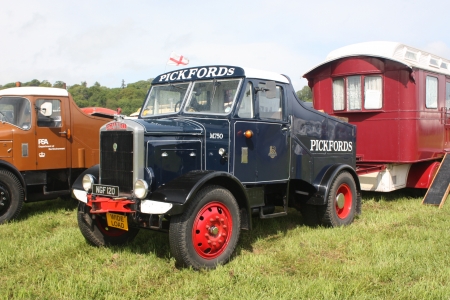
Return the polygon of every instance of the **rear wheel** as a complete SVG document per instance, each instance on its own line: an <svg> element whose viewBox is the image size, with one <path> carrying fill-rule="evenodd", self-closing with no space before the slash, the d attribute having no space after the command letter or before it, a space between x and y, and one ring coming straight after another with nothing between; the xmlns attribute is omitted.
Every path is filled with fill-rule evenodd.
<svg viewBox="0 0 450 300"><path fill-rule="evenodd" d="M140 230L137 228L131 228L127 231L107 226L106 215L104 214L93 214L89 213L90 207L79 201L78 214L78 224L81 232L88 242L96 246L120 245L132 241Z"/></svg>
<svg viewBox="0 0 450 300"><path fill-rule="evenodd" d="M335 227L347 225L352 223L356 214L357 200L356 184L350 173L344 171L338 174L333 181L329 192L327 204L322 208L323 212L321 220L324 225Z"/></svg>
<svg viewBox="0 0 450 300"><path fill-rule="evenodd" d="M170 244L171 251L178 263L198 269L204 268L209 269L215 268L218 264L223 264L229 261L234 251L238 241L240 233L240 219L239 208L233 195L227 190L218 186L210 186L201 190L187 206L183 214L174 216L171 219L169 234Z"/></svg>
<svg viewBox="0 0 450 300"><path fill-rule="evenodd" d="M13 219L18 216L22 208L24 200L24 190L19 180L15 175L8 171L4 170L0 170L0 224Z"/></svg>

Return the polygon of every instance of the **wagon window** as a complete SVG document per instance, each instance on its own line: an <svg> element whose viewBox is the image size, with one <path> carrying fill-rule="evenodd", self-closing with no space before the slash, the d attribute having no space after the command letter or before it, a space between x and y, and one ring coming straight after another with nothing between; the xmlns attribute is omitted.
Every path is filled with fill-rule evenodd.
<svg viewBox="0 0 450 300"><path fill-rule="evenodd" d="M36 103L37 108L39 108L43 107L47 103L51 103L51 115L47 116L43 114L44 111L38 109L38 113L37 122L38 127L61 127L61 109L60 100L46 99L40 99L36 101Z"/></svg>
<svg viewBox="0 0 450 300"><path fill-rule="evenodd" d="M446 108L449 109L450 107L450 82L446 82Z"/></svg>
<svg viewBox="0 0 450 300"><path fill-rule="evenodd" d="M437 104L438 86L438 80L436 77L428 76L426 78L426 107L429 108L437 108Z"/></svg>
<svg viewBox="0 0 450 300"><path fill-rule="evenodd" d="M345 106L344 105L345 101L344 94L344 81L341 77L340 79L333 80L333 109L336 110L344 110Z"/></svg>
<svg viewBox="0 0 450 300"><path fill-rule="evenodd" d="M361 109L361 77L359 76L349 76L347 79L347 95L348 105L350 110L357 110Z"/></svg>
<svg viewBox="0 0 450 300"><path fill-rule="evenodd" d="M367 109L380 109L382 106L382 80L381 76L367 76L369 77L365 77L364 82L365 80L364 87L364 108Z"/></svg>
<svg viewBox="0 0 450 300"><path fill-rule="evenodd" d="M276 85L276 98L267 98L264 91L259 93L259 110L260 118L266 119L281 120L282 118L282 88Z"/></svg>
<svg viewBox="0 0 450 300"><path fill-rule="evenodd" d="M253 95L252 91L253 91L252 85L249 81L248 83L241 101L238 112L238 116L242 118L253 118Z"/></svg>

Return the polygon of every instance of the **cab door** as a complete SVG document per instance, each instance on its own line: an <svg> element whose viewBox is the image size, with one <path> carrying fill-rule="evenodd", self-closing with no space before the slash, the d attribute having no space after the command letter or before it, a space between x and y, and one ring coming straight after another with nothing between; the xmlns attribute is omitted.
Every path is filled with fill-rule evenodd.
<svg viewBox="0 0 450 300"><path fill-rule="evenodd" d="M66 134L66 116L61 112L66 109L63 102L59 99L37 99L36 104L36 122L35 126L36 138L36 154L37 168L38 170L49 169L60 169L69 167L67 164L67 154L68 148Z"/></svg>
<svg viewBox="0 0 450 300"><path fill-rule="evenodd" d="M269 96L267 92L260 86L265 86L268 82L259 81L248 81L246 90L238 108L237 115L240 118L235 120L234 127L235 148L234 157L234 175L244 183L253 183L283 181L288 180L289 174L289 126L285 111L285 97L283 87L272 85L276 89L273 97Z"/></svg>

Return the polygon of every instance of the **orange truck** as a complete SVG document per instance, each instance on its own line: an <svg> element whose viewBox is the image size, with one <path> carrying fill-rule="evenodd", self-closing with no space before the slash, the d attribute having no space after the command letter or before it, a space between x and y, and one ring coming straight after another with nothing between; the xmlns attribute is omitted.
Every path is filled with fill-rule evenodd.
<svg viewBox="0 0 450 300"><path fill-rule="evenodd" d="M70 188L73 182L83 170L99 163L99 128L113 118L115 111L103 108L88 108L82 109L78 107L66 89L41 87L16 87L0 90L0 224L17 217L20 212L24 202L70 197Z"/></svg>

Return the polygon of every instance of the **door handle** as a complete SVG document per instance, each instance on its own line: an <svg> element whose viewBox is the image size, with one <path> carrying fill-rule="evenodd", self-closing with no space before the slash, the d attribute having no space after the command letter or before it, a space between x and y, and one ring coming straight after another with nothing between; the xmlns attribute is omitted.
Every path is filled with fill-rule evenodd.
<svg viewBox="0 0 450 300"><path fill-rule="evenodd" d="M65 131L61 131L63 132L59 132L59 134L67 134L67 132Z"/></svg>

